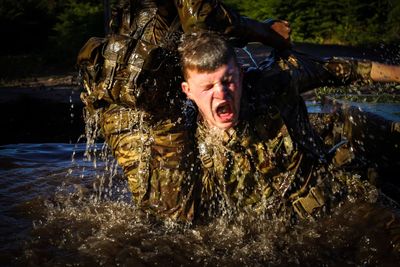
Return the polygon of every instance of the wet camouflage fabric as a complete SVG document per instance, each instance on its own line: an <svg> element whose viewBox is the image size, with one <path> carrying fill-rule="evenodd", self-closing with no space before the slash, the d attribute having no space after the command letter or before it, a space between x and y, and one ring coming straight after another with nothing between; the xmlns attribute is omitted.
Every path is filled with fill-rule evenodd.
<svg viewBox="0 0 400 267"><path fill-rule="evenodd" d="M175 48L182 32L203 29L215 30L225 34L238 43L246 44L245 34L251 31L247 26L247 20L215 0L184 0L166 1L144 0L121 1L114 11L111 27L114 31L105 38L92 37L79 52L78 64L86 92L81 97L88 111L100 110L100 127L106 141L128 179L130 189L136 202L140 206L175 219L192 220L194 215L195 200L198 196L195 175L199 173L195 168L197 159L193 145L194 128L189 126L191 122L190 109L184 109L186 98L180 90L181 72Z"/></svg>
<svg viewBox="0 0 400 267"><path fill-rule="evenodd" d="M252 103L253 108L244 108L243 112L256 115L271 112L270 109L276 109L279 113L287 127L290 135L294 141L296 147L305 152L322 161L327 161L327 152L321 139L316 133L309 122L307 109L303 100L300 94L323 85L339 85L348 84L353 81L358 81L368 83L370 82L371 61L360 61L352 59L338 58L329 58L325 59L315 58L300 53L287 51L282 55L273 55L260 64L258 69L249 71L246 75L244 80L244 84L248 84L247 88L247 92L244 97L247 102ZM268 103L271 105L264 105Z"/></svg>
<svg viewBox="0 0 400 267"><path fill-rule="evenodd" d="M200 201L202 186L196 176L199 172L194 141L194 129L189 109L184 110L185 99L180 89L181 76L176 51L176 44L183 30L211 29L225 34L238 43L247 43L249 34L248 19L239 16L224 6L218 1L148 1L122 1L115 11L112 24L113 32L106 38L91 38L80 52L78 60L86 92L81 96L88 110L100 110L101 117L100 126L104 137L124 171L134 198L138 205L175 219L192 220L195 214ZM297 127L287 127L293 137L299 132L312 133L304 117L304 106L297 102L287 115L299 114L303 129L296 131ZM276 91L276 102L286 107L293 90L286 92ZM343 78L351 79L347 68L343 68ZM307 143L303 145L311 152L316 145ZM258 200L259 194L248 193L255 198L249 202L254 203ZM288 125L291 117L282 115ZM262 72L275 73L267 68ZM278 88L293 88L285 85ZM332 66L336 72L337 64ZM314 70L308 70L312 76ZM303 73L299 77L308 77ZM258 188L254 183L251 188ZM298 140L309 140L303 137ZM293 60L292 65L298 64ZM139 11L133 16L134 11ZM291 86L297 86L295 82Z"/></svg>
<svg viewBox="0 0 400 267"><path fill-rule="evenodd" d="M87 94L82 94L82 99L88 108L95 109L110 103L115 103L147 109L157 102L161 101L161 106L165 106L165 100L180 96L180 68L176 49L182 31L195 31L201 29L213 30L224 34L237 44L246 44L252 30L249 23L249 19L241 17L235 12L229 9L217 0L177 0L173 1L139 0L121 1L115 10L112 22L113 32L105 38L91 37L81 50L78 56L78 62ZM152 114L159 114L159 110L152 110Z"/></svg>
<svg viewBox="0 0 400 267"><path fill-rule="evenodd" d="M318 137L311 128L304 103L299 94L316 87L332 83L348 83L355 80L363 80L368 83L371 63L345 59L315 60L300 54L293 54L273 60L269 59L262 63L259 69L245 73L240 116L238 125L226 131L217 131L210 129L200 120L196 135L202 167L202 186L201 205L203 213L242 209L276 214L287 213L291 216L296 212L298 217L308 217L337 204L346 196L370 196L372 202L376 199L376 190L356 177L343 173L328 171L325 164L314 157L315 153L321 153L322 147L311 139Z"/></svg>
<svg viewBox="0 0 400 267"><path fill-rule="evenodd" d="M195 149L193 142L194 138L189 136L190 132L183 123L176 119L168 119L155 121L148 117L148 113L137 109L124 107L120 105L113 104L101 113L101 123L106 142L111 148L118 163L123 169L124 173L128 180L128 184L133 197L140 206L155 213L175 219L180 218L193 219L196 193L196 172L194 171Z"/></svg>

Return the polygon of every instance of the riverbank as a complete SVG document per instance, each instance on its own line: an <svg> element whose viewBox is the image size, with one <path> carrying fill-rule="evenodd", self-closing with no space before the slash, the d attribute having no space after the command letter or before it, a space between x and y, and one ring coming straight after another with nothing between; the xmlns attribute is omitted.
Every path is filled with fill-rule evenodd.
<svg viewBox="0 0 400 267"><path fill-rule="evenodd" d="M83 106L79 97L81 90L78 80L77 75L67 73L63 75L40 77L9 81L0 88L0 119L5 127L1 135L0 144L27 143L47 143L52 142L75 143L83 132L84 124L82 113Z"/></svg>

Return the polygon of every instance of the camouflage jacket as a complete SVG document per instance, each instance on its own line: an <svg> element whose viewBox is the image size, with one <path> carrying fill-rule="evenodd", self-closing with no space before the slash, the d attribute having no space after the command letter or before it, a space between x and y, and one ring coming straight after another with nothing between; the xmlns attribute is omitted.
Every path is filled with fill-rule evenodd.
<svg viewBox="0 0 400 267"><path fill-rule="evenodd" d="M93 114L99 114L99 120L95 119L93 124L100 124L101 131L93 130L94 134L101 133L119 164L122 168L134 200L141 207L171 218L192 220L199 189L196 167L196 161L193 135L195 120L186 119L194 116L188 116L183 111L186 98L180 90L181 71L176 53L176 48L182 32L206 29L217 31L225 35L237 44L243 44L247 42L252 30L247 19L230 10L217 0L125 0L116 7L112 21L112 32L105 38L91 38L79 52L78 63L86 92L81 97L87 108Z"/></svg>
<svg viewBox="0 0 400 267"><path fill-rule="evenodd" d="M267 210L274 214L291 205L303 217L325 204L328 198L339 192L332 192L338 188L344 188L347 181L339 179L333 187L334 179L322 179L312 172L318 164L312 154L320 153L317 141L318 136L314 133L309 122L305 105L299 93L327 84L338 83L344 84L356 80L368 81L371 66L371 62L346 59L315 60L300 54L292 54L273 61L269 60L262 63L259 69L245 73L241 106L241 112L238 125L226 131L209 129L201 120L197 131L198 148L203 168L202 177L202 199L203 212L243 209L262 212Z"/></svg>
<svg viewBox="0 0 400 267"><path fill-rule="evenodd" d="M288 129L290 135L294 142L296 148L308 153L313 157L322 161L326 161L326 151L321 139L314 131L309 121L306 107L301 95L303 93L321 86L330 86L348 84L352 82L358 81L366 83L370 82L371 61L365 60L357 60L349 58L315 58L311 56L296 52L286 51L284 54L276 56L273 54L260 64L260 67L247 73L243 84L247 85L247 94L243 99L251 103L253 108L245 108L244 111L250 114L264 114L269 111L270 107L264 103L268 103L278 111Z"/></svg>
<svg viewBox="0 0 400 267"><path fill-rule="evenodd" d="M248 42L249 34L252 30L248 25L250 20L241 16L225 6L218 0L171 0L167 1L153 0L128 0L120 2L113 13L111 24L112 32L105 38L92 37L83 47L78 56L78 64L86 91L81 98L88 108L93 109L112 103L143 109L154 115L161 114L167 111L178 111L181 103L172 103L182 97L180 90L181 72L176 51L177 46L181 33L201 29L213 30L225 35L237 44L244 44Z"/></svg>

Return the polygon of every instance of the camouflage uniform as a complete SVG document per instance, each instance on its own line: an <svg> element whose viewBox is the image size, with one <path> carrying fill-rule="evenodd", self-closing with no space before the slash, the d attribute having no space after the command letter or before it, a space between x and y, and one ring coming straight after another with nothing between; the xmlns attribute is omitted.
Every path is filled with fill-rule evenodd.
<svg viewBox="0 0 400 267"><path fill-rule="evenodd" d="M128 179L129 187L136 202L140 205L172 218L192 219L199 186L195 176L198 172L194 168L196 159L193 134L193 127L189 127L191 120L183 110L185 98L180 90L181 72L176 53L176 47L182 31L190 31L200 29L210 29L224 34L237 44L245 44L251 30L248 25L249 20L228 9L217 0L176 0L172 1L144 0L122 1L116 9L112 22L112 33L106 38L91 38L80 51L78 62L83 78L84 86L87 92L82 95L82 99L89 111L100 113L100 125L104 137Z"/></svg>
<svg viewBox="0 0 400 267"><path fill-rule="evenodd" d="M324 85L338 83L343 84L358 80L368 81L370 76L371 62L332 58L324 61L293 53L279 58L275 61L267 60L262 63L259 69L248 71L244 76L242 99L238 125L226 131L215 133L200 121L196 136L203 169L202 176L202 211L213 212L242 209L252 211L278 213L288 211L290 216L296 214L300 217L306 217L317 214L321 208L336 205L348 194L360 196L372 195L373 200L376 196L376 189L345 173L335 175L323 169L321 163L315 160L315 154L321 153L322 146L313 140L317 138L308 120L306 107L299 93Z"/></svg>

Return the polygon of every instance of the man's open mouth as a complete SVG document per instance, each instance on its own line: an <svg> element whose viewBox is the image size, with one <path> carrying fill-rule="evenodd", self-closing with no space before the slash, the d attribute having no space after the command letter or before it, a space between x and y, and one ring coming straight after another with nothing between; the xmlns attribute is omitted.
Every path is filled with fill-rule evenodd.
<svg viewBox="0 0 400 267"><path fill-rule="evenodd" d="M221 120L225 121L229 120L233 118L233 111L231 105L228 103L230 102L226 102L221 104L217 107L216 112L218 116Z"/></svg>

